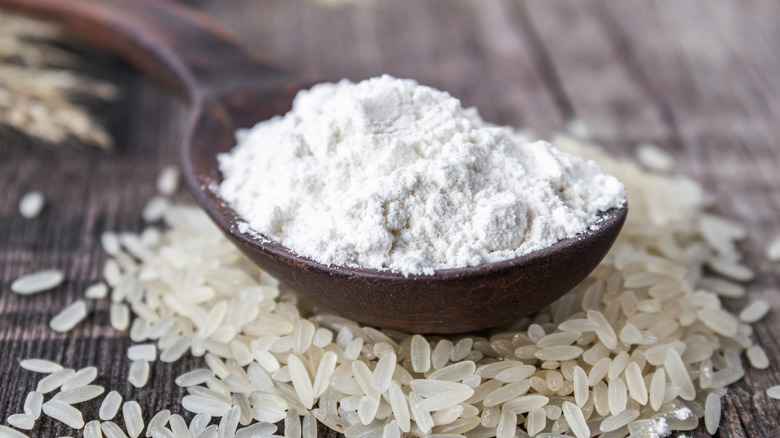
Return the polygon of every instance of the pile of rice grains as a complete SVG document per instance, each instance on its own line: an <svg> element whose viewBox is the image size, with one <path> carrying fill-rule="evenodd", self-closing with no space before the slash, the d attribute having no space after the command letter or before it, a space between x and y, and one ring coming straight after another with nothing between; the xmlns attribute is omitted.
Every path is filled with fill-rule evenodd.
<svg viewBox="0 0 780 438"><path fill-rule="evenodd" d="M612 157L595 146L561 135L553 142L557 147L595 161L626 184L631 211L623 232L607 257L589 277L569 293L532 318L524 318L492 335L420 336L363 326L306 305L243 257L197 206L174 204L168 196L177 190L177 170L165 169L157 182L161 194L150 201L141 214L151 225L139 234L105 232L101 242L108 256L103 281L87 288L84 299L75 302L51 320L51 329L67 332L88 316L87 300L110 298L110 321L115 330L126 331L136 344L128 350L129 382L138 388L148 384L151 361L174 362L187 353L203 358L204 367L182 374L174 383L188 390L180 405L195 416L188 422L167 410L144 413L136 401L126 401L114 390L102 398L98 417L86 423L78 406L97 402L105 388L94 384L98 370L93 366L76 371L41 359L23 360L21 367L45 375L25 400L23 413L10 416L6 422L18 429L31 430L42 413L83 432L83 436L181 438L276 436L278 422L283 421L285 438L316 438L318 422L350 438L396 438L403 434L441 438L585 437L662 437L696 428L702 418L709 433L716 433L721 415L721 401L729 385L743 378L742 353L754 368L763 369L770 365L764 350L753 342L751 324L762 318L771 307L765 300L753 299L737 316L723 308L721 299L741 297L754 274L743 264L735 243L747 234L742 226L705 212L707 196L694 181L662 174L674 163L658 147L641 146L638 163ZM56 287L64 279L61 271L49 270L23 277L11 286L16 293L29 294ZM0 437L26 437L22 432L0 425ZM767 397L780 398L780 386L766 390ZM120 406L124 419L115 421Z"/></svg>

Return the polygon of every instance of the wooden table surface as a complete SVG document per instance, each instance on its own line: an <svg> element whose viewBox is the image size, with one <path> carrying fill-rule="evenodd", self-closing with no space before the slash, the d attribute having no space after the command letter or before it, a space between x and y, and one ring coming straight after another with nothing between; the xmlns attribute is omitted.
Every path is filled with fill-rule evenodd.
<svg viewBox="0 0 780 438"><path fill-rule="evenodd" d="M630 0L612 1L416 0L356 1L333 7L334 0L203 0L191 2L230 26L247 45L268 55L275 62L311 79L334 80L346 77L358 80L383 73L412 78L447 91L478 107L489 122L526 126L545 136L564 127L574 116L586 122L596 140L618 155L631 155L638 141L653 141L678 158L678 171L699 180L713 196L716 211L746 225L750 232L742 248L758 275L748 289L771 300L776 311L755 326L755 338L766 349L772 363L766 371L749 370L745 378L731 387L724 401L720 437L780 437L780 401L766 399L765 388L780 384L780 321L779 264L767 261L763 254L767 240L780 232L780 2L769 0L653 1ZM137 390L127 383L129 336L109 328L107 301L90 303L90 318L68 334L56 334L47 327L52 316L83 293L85 287L100 278L104 257L97 238L103 230L140 230L140 207L154 194L154 180L161 167L175 162L187 109L150 80L113 57L93 56L89 68L124 87L124 100L102 110L100 116L110 126L119 146L113 155L88 150L67 152L33 147L22 135L2 131L0 138L0 416L18 413L38 376L17 367L23 357L45 357L76 368L94 364L100 368L100 383L142 403L145 413L168 407L177 412L182 391L171 383L175 376L199 363L194 359L154 365L151 385ZM10 293L9 284L20 274L48 267L63 268L68 281L54 291L27 298ZM33 188L44 192L50 201L44 214L36 220L23 220L16 211L19 198ZM52 420L42 420L30 436L53 437L75 433ZM94 418L98 403L87 403L85 408ZM730 300L727 306L740 309L745 300ZM687 436L708 436L702 427Z"/></svg>

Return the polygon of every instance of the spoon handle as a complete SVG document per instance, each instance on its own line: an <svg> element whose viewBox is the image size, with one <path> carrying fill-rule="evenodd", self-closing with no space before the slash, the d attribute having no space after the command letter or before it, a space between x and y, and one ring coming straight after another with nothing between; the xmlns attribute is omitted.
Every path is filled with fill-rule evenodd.
<svg viewBox="0 0 780 438"><path fill-rule="evenodd" d="M0 0L0 6L56 21L89 43L116 53L178 93L196 105L211 96L247 89L258 90L269 89L294 79L292 75L270 64L260 55L247 51L230 31L205 14L167 0Z"/></svg>

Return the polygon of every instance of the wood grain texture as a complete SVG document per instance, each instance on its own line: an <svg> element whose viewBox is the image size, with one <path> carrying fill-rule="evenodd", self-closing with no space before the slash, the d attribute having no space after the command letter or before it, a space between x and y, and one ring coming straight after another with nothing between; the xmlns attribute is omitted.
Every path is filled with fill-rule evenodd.
<svg viewBox="0 0 780 438"><path fill-rule="evenodd" d="M248 46L267 54L271 60L309 79L360 79L383 73L412 78L449 91L480 110L490 121L526 126L544 135L563 128L570 116L587 121L597 139L615 154L630 155L638 141L652 140L678 158L679 171L698 179L713 196L716 211L747 225L751 231L743 246L747 261L759 274L749 287L751 295L766 297L780 310L778 266L763 258L765 242L780 234L780 123L780 4L771 0L749 0L745 2L672 0L518 2L511 0L393 0L359 1L341 8L320 7L314 0L198 0L197 5L233 29ZM175 375L200 363L195 359L153 366L152 385L139 391L124 381L130 364L124 355L130 339L108 327L108 303L92 303L90 318L67 335L56 334L47 328L49 319L99 277L104 259L97 237L104 230L141 230L140 209L154 191L154 178L162 166L176 162L186 116L183 107L152 82L109 58L96 56L92 68L123 86L126 98L107 115L119 147L115 153L62 153L29 147L27 140L15 133L0 133L0 364L0 416L20 412L26 392L33 389L38 376L17 367L22 357L46 357L74 367L98 365L101 383L141 402L145 413L167 408L182 413L176 402L182 394L172 383ZM755 337L766 349L773 365L764 371L749 370L745 379L732 386L725 400L719 437L780 437L780 402L767 399L763 389L780 383L780 317L775 311L755 326ZM44 267L61 267L69 280L55 291L32 297L19 297L9 292L9 283L19 275ZM30 189L42 189L50 200L43 216L31 221L22 219L15 210L19 198ZM75 433L54 421L41 421L30 436L53 437ZM95 417L97 403L85 403L86 417ZM726 302L734 310L744 305L745 299ZM687 436L708 436L702 427Z"/></svg>

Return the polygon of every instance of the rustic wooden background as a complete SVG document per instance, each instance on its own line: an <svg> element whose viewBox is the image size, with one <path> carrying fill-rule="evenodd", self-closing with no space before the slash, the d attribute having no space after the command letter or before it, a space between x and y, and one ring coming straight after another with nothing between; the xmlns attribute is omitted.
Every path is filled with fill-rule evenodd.
<svg viewBox="0 0 780 438"><path fill-rule="evenodd" d="M714 1L670 0L647 2L642 0L600 1L429 0L343 1L336 7L333 0L194 0L190 2L231 27L251 47L309 79L336 80L343 77L360 79L383 73L412 78L450 92L477 107L490 122L527 126L543 135L562 129L573 116L586 122L596 139L616 154L631 155L638 141L653 141L678 158L678 170L699 180L713 195L716 210L748 226L750 233L742 248L758 274L749 291L770 298L776 311L754 327L757 340L765 347L773 364L765 371L752 370L728 391L719 437L779 437L780 401L767 399L764 389L780 383L780 303L778 266L762 256L769 237L780 235L780 26L780 3L774 0ZM17 367L24 357L44 357L74 367L99 366L101 383L141 402L145 412L175 407L183 392L171 384L175 376L198 363L193 359L154 366L151 385L139 391L125 382L130 362L124 357L131 340L108 327L108 302L91 303L91 317L69 334L56 334L47 327L51 317L82 294L86 286L100 278L104 258L97 239L102 230L140 230L140 208L154 192L154 180L161 167L175 162L187 109L150 80L110 56L93 53L87 69L124 87L124 99L116 105L104 105L99 112L116 137L119 146L113 154L34 147L24 136L3 130L0 137L0 416L20 412L26 393L34 388L38 376ZM66 271L68 282L54 291L31 297L18 297L9 291L10 282L23 273L54 266ZM50 200L43 216L24 221L15 210L20 196L32 189L42 190ZM51 420L41 420L30 436L51 437L74 434L73 430ZM98 403L86 403L87 418L95 418ZM730 307L739 308L745 300L728 301ZM708 436L702 427L688 436Z"/></svg>

